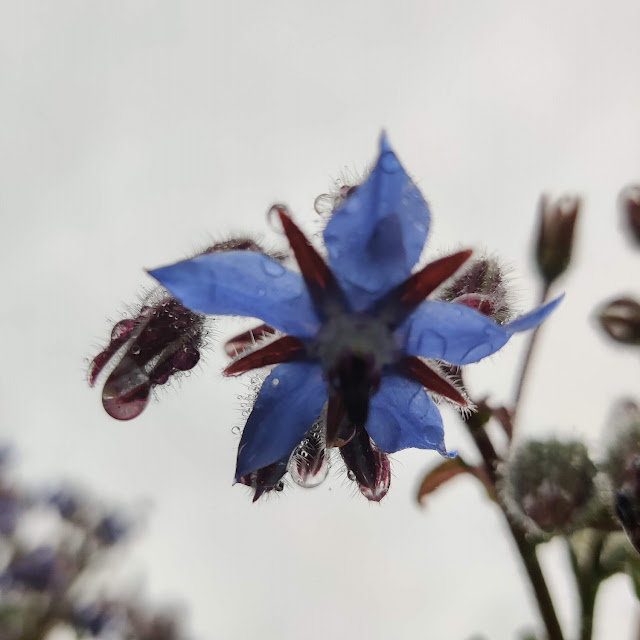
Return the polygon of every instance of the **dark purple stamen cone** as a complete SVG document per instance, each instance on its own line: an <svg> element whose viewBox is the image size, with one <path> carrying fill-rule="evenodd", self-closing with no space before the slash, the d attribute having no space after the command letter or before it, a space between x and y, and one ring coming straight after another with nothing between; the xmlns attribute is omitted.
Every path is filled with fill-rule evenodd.
<svg viewBox="0 0 640 640"><path fill-rule="evenodd" d="M98 375L111 359L120 358L117 364L105 382L102 395L104 409L113 417L122 421L137 417L147 405L153 386L165 384L175 373L191 370L198 362L205 332L204 317L189 310L173 298L165 296L159 302L144 306L137 317L120 321L114 326L110 344L92 361L89 372L89 382L93 385Z"/></svg>
<svg viewBox="0 0 640 640"><path fill-rule="evenodd" d="M330 381L335 391L339 394L347 416L354 425L364 425L367 419L370 395L378 389L380 382L380 372L376 370L372 355L368 355L364 357L345 353L340 359L330 374Z"/></svg>
<svg viewBox="0 0 640 640"><path fill-rule="evenodd" d="M286 472L289 461L288 455L287 458L276 462L244 476L240 478L239 482L255 489L253 500L255 503L263 494L273 490L278 491L282 491L284 487L283 477Z"/></svg>
<svg viewBox="0 0 640 640"><path fill-rule="evenodd" d="M346 444L339 449L348 470L348 476L357 483L361 492L368 500L378 502L387 494L390 484L390 466L388 456L377 448L364 428L358 429L354 437Z"/></svg>

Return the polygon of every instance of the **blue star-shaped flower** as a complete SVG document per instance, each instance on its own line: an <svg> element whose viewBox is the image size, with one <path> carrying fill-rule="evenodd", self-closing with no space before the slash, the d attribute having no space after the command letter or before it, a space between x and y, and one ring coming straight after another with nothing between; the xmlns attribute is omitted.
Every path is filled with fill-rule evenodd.
<svg viewBox="0 0 640 640"><path fill-rule="evenodd" d="M285 334L235 361L225 372L230 375L277 363L263 384L243 432L237 456L236 482L268 468L281 477L291 456L320 417L325 446L353 444L342 452L345 459L366 456L372 463L355 465L363 477L361 484L375 485L380 456L410 447L435 450L446 456L441 415L425 388L465 407L467 402L461 392L422 359L428 358L459 366L476 362L502 348L513 334L538 326L559 302L560 298L501 326L476 310L460 304L425 300L442 282L452 276L468 259L472 251L463 251L436 261L412 274L429 232L429 207L382 135L378 160L368 177L335 210L323 234L329 263L313 248L283 207L275 207L301 271L292 272L270 257L250 250L207 254L149 272L184 305L198 313L255 317ZM385 492L373 492L373 499L379 499Z"/></svg>

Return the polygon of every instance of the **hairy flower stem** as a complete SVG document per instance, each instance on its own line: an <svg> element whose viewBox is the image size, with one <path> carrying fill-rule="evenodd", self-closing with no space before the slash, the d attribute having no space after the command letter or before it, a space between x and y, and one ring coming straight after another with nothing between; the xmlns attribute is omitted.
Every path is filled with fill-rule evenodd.
<svg viewBox="0 0 640 640"><path fill-rule="evenodd" d="M536 554L535 545L528 541L525 533L521 526L511 518L498 491L496 491L497 499L524 564L530 582L532 586L539 609L546 631L548 640L563 640L563 634ZM466 423L477 447L481 454L491 483L495 488L497 481L496 467L500 459L488 436L485 429L483 416L479 413L472 416Z"/></svg>
<svg viewBox="0 0 640 640"><path fill-rule="evenodd" d="M516 390L512 411L512 425L515 426L522 395L528 375L530 369L530 365L540 329L538 326L531 334L526 354L522 366ZM548 297L550 288L550 284L545 284L542 289L539 300L542 304Z"/></svg>

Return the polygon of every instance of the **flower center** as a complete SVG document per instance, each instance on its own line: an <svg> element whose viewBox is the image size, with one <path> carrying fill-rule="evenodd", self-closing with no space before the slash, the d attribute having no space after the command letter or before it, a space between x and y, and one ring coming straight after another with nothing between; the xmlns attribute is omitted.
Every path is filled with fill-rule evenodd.
<svg viewBox="0 0 640 640"><path fill-rule="evenodd" d="M320 360L326 380L332 390L340 396L347 414L354 424L364 425L367 417L369 398L379 387L383 367L395 361L396 347L389 327L383 322L366 314L347 314L341 312L331 316L316 336L309 351Z"/></svg>

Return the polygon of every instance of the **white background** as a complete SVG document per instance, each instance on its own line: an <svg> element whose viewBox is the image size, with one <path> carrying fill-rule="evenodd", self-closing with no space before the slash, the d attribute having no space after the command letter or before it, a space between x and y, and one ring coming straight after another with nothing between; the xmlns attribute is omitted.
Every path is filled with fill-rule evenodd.
<svg viewBox="0 0 640 640"><path fill-rule="evenodd" d="M538 287L530 257L535 206L541 191L581 193L585 198L573 267L561 284L567 299L546 325L523 407L521 436L554 433L587 439L595 456L602 452L608 410L613 398L638 392L638 357L603 340L592 318L600 301L620 291L637 292L639 259L620 231L615 201L621 187L640 178L640 5L636 2L342 2L258 1L22 0L0 6L0 258L2 266L0 432L16 445L22 476L32 483L65 477L125 506L144 505L146 531L130 551L132 573L147 573L152 598L182 601L190 612L189 625L198 638L469 638L476 632L495 640L537 623L536 610L499 512L470 479L458 479L420 509L413 498L422 473L439 461L435 453L410 451L394 456L392 491L380 505L366 503L336 469L332 479L316 490L293 489L253 506L243 487L232 488L241 383L221 379L220 341L198 373L166 393L136 421L118 424L103 413L98 390L89 390L84 379L86 362L103 344L111 324L149 281L141 269L176 260L237 230L270 234L264 213L274 201L286 201L302 225L313 230L313 201L345 167L360 170L373 160L382 127L428 199L434 212L429 255L464 246L488 248L512 267L521 310L533 306ZM616 577L604 586L597 606L596 639L632 639L639 613L627 578ZM518 337L506 350L470 371L473 395L509 399L524 340ZM543 557L569 638L576 630L576 602L561 543L546 548ZM447 444L474 459L472 446L453 414L446 414Z"/></svg>

